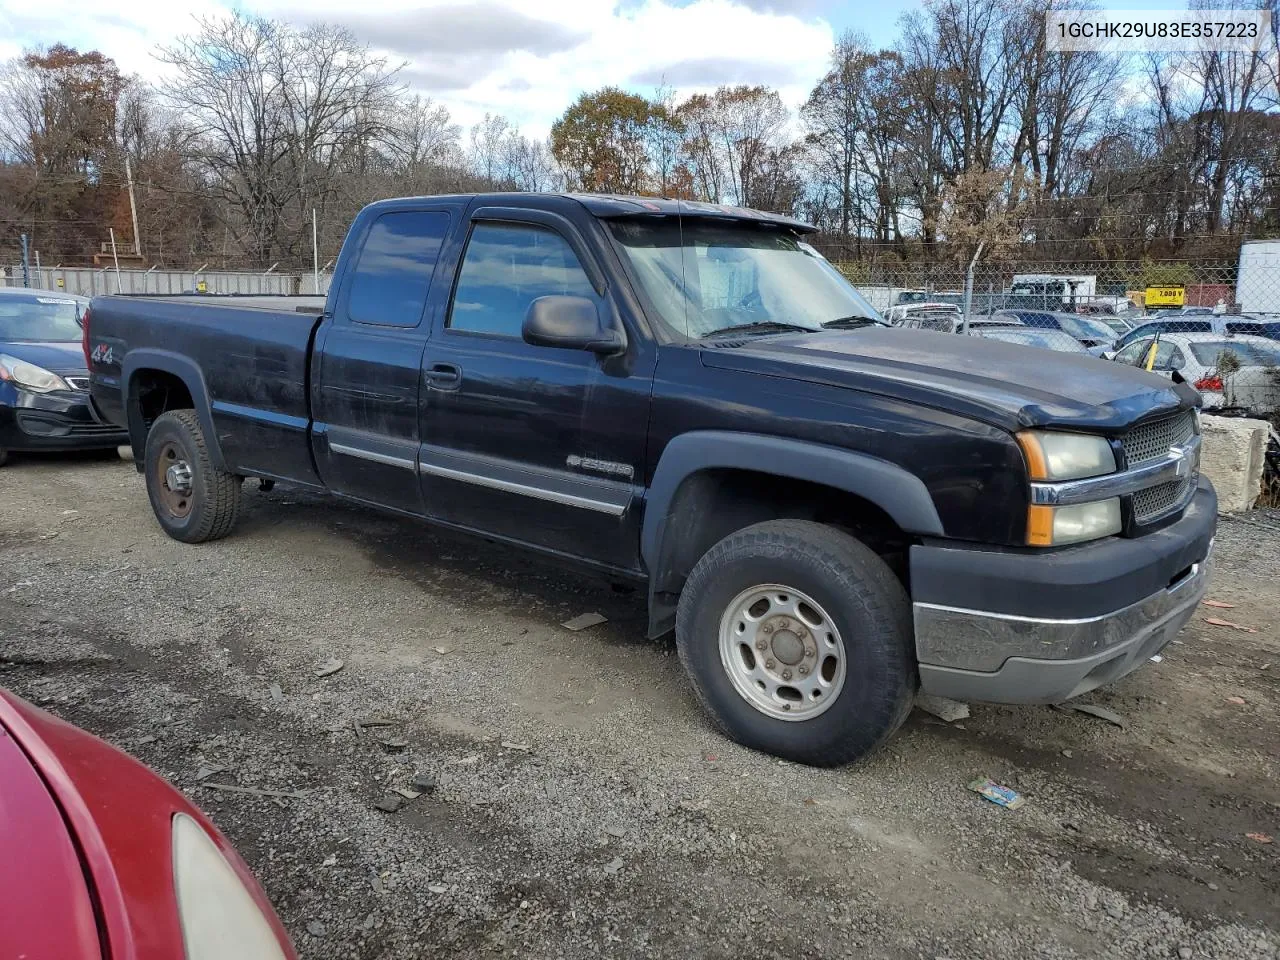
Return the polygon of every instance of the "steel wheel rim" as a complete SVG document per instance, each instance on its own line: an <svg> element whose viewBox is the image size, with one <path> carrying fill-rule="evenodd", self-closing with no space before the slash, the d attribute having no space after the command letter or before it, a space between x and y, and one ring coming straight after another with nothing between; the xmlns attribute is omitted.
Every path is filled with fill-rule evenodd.
<svg viewBox="0 0 1280 960"><path fill-rule="evenodd" d="M809 720L826 712L839 696L845 682L847 659L838 628L822 606L804 592L779 584L761 584L742 591L726 606L719 628L719 648L722 665L738 694L758 711L772 718L787 721Z"/></svg>
<svg viewBox="0 0 1280 960"><path fill-rule="evenodd" d="M175 519L184 519L190 514L192 507L192 474L190 464L186 459L182 448L174 441L166 441L161 447L157 458L154 478L159 498L167 513Z"/></svg>

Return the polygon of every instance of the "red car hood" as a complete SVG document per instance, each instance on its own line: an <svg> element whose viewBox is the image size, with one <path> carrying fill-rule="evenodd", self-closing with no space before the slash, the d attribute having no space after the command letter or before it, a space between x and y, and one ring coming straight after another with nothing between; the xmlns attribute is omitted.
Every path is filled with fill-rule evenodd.
<svg viewBox="0 0 1280 960"><path fill-rule="evenodd" d="M17 742L0 726L0 857L0 900L6 920L0 924L0 958L74 958L78 960L98 960L102 957L94 910L77 851L58 807L32 763Z"/></svg>
<svg viewBox="0 0 1280 960"><path fill-rule="evenodd" d="M172 848L172 817L181 811L203 827L255 900L274 930L287 958L295 957L285 932L257 881L229 843L189 801L145 766L89 734L0 689L0 730L6 729L46 787L46 807L51 793L62 821L59 836L78 849L79 888L72 884L27 915L32 926L55 926L66 921L44 924L42 918L74 916L60 911L66 901L87 897L83 878L86 873L96 899L104 952L96 932L87 951L78 939L74 949L30 953L32 958L56 957L60 960L98 960L104 953L113 960L172 960L186 956L175 897ZM6 879L32 885L33 877L11 869L7 843L44 848L44 837L37 843L0 821L0 891L7 915L24 917L18 909L10 913ZM1 779L4 797L9 797L8 779ZM0 957L23 956L19 953L0 952ZM8 769L0 762L0 775Z"/></svg>

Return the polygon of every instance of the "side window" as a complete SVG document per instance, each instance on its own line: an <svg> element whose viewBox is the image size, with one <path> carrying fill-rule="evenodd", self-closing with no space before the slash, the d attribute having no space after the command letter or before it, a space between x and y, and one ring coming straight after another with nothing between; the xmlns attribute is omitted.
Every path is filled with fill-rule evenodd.
<svg viewBox="0 0 1280 960"><path fill-rule="evenodd" d="M1139 357L1143 355L1143 351L1149 346L1150 340L1146 341L1137 341L1129 344L1116 353L1115 361L1125 364L1132 365L1137 364Z"/></svg>
<svg viewBox="0 0 1280 960"><path fill-rule="evenodd" d="M479 223L473 229L459 274L448 324L451 329L519 338L526 313L533 300L550 295L578 296L598 300L597 295L575 254L564 239L552 230L532 225Z"/></svg>
<svg viewBox="0 0 1280 960"><path fill-rule="evenodd" d="M373 223L355 263L347 311L352 320L362 323L413 328L420 322L439 251L449 226L449 215L442 212L404 211L383 214Z"/></svg>
<svg viewBox="0 0 1280 960"><path fill-rule="evenodd" d="M1186 364L1181 352L1176 346L1167 341L1162 341L1157 348L1154 368L1164 370L1177 370Z"/></svg>

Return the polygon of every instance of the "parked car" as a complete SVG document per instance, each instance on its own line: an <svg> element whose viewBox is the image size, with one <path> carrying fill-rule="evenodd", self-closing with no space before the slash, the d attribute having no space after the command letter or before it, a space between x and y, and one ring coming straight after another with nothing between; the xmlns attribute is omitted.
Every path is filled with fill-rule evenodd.
<svg viewBox="0 0 1280 960"><path fill-rule="evenodd" d="M1243 335L1227 337L1212 333L1169 333L1160 335L1152 370L1171 377L1175 372L1202 394L1206 409L1231 408L1266 417L1280 410L1280 345L1262 337ZM1149 349L1155 338L1145 338L1126 346L1114 356L1117 362L1138 366L1145 364Z"/></svg>
<svg viewBox="0 0 1280 960"><path fill-rule="evenodd" d="M179 960L297 960L288 937L252 873L222 834L182 795L140 763L85 732L0 689L0 874L0 895L5 917L0 933L0 954L7 958Z"/></svg>
<svg viewBox="0 0 1280 960"><path fill-rule="evenodd" d="M1090 315L1090 319L1106 324L1112 330L1115 337L1119 338L1134 328L1136 321L1119 315L1098 313Z"/></svg>
<svg viewBox="0 0 1280 960"><path fill-rule="evenodd" d="M1081 343L1063 331L1038 328L1018 327L980 327L972 329L973 333L982 337L1003 342L1052 350L1065 353L1076 353L1090 355L1088 349Z"/></svg>
<svg viewBox="0 0 1280 960"><path fill-rule="evenodd" d="M1280 340L1280 319L1242 318L1237 319L1228 318L1226 324L1226 332L1234 335L1239 334L1258 336L1273 340Z"/></svg>
<svg viewBox="0 0 1280 960"><path fill-rule="evenodd" d="M1077 340L1093 355L1100 356L1113 346L1116 336L1110 326L1098 319L1071 313L1028 310L1001 310L992 315L997 319L1007 317L1017 319L1026 326L1052 330L1060 330Z"/></svg>
<svg viewBox="0 0 1280 960"><path fill-rule="evenodd" d="M160 528L184 543L224 538L236 527L244 476L283 480L541 553L647 587L650 636L675 630L677 647L699 697L721 729L746 745L798 761L829 765L858 758L886 740L907 715L917 689L970 701L1055 702L1080 694L1142 666L1176 634L1204 594L1217 497L1198 473L1197 395L1190 388L1132 368L987 340L884 327L873 309L807 241L812 227L774 214L659 199L529 193L403 199L375 203L358 214L343 245L323 316L209 298L97 297L85 326L94 402L111 421L127 426Z"/></svg>
<svg viewBox="0 0 1280 960"><path fill-rule="evenodd" d="M958 318L961 314L960 307L944 302L932 301L899 304L891 307L884 317L892 326L903 326L926 329L934 329L928 324L942 320Z"/></svg>
<svg viewBox="0 0 1280 960"><path fill-rule="evenodd" d="M0 465L4 465L10 451L113 449L129 441L125 431L96 417L88 404L88 372L81 345L82 333L80 317L89 300L54 291L0 287Z"/></svg>
<svg viewBox="0 0 1280 960"><path fill-rule="evenodd" d="M1226 334L1227 317L1206 316L1185 319L1174 317L1151 320L1140 324L1121 337L1114 345L1113 350L1118 351L1133 342L1151 337L1157 333L1209 333Z"/></svg>

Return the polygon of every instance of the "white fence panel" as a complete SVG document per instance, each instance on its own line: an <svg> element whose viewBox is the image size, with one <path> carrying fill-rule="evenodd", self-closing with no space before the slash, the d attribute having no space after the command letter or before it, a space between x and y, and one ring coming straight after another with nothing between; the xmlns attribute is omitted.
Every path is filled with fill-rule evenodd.
<svg viewBox="0 0 1280 960"><path fill-rule="evenodd" d="M104 268L43 268L29 270L30 288L56 290L87 297L114 293L170 295L199 292L202 283L206 293L213 294L272 295L312 294L315 290L312 275L223 271L135 270ZM21 265L0 267L0 286L23 286L23 274ZM328 292L329 275L321 274L321 294Z"/></svg>

